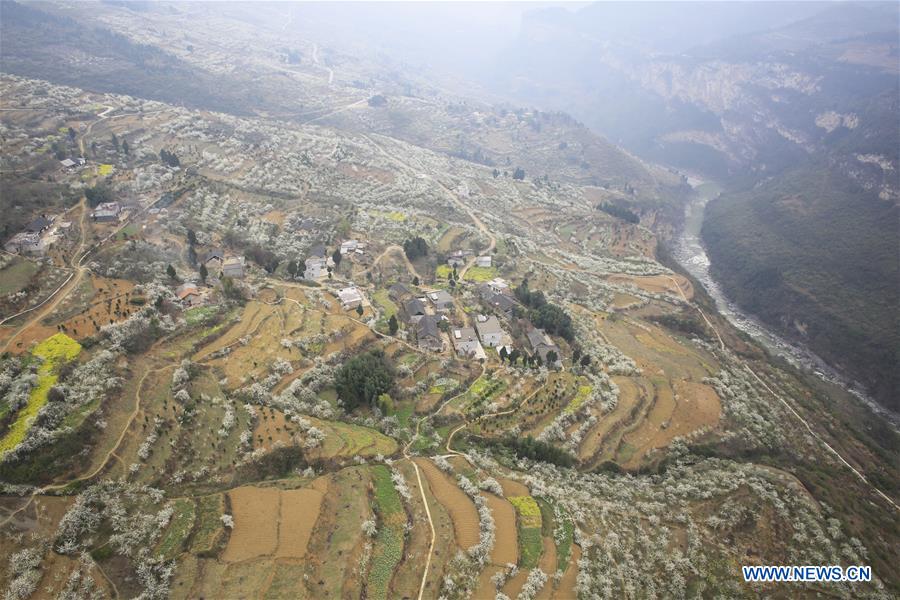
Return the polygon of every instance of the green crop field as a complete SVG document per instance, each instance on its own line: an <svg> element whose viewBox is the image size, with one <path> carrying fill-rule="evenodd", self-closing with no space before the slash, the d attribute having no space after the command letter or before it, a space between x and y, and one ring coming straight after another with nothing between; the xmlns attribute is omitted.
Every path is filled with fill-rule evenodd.
<svg viewBox="0 0 900 600"><path fill-rule="evenodd" d="M31 424L42 407L47 403L49 391L57 381L56 369L63 363L74 359L81 352L81 345L71 338L61 333L57 333L37 345L31 353L35 356L44 360L38 369L36 386L30 392L28 403L18 414L15 421L0 442L0 456L15 448L24 439Z"/></svg>
<svg viewBox="0 0 900 600"><path fill-rule="evenodd" d="M403 547L403 528L406 522L406 517L399 494L394 487L389 469L383 465L378 465L372 468L372 475L375 492L375 511L379 518L379 526L374 545L367 583L368 598L384 599L388 598L388 589L393 572L402 557Z"/></svg>

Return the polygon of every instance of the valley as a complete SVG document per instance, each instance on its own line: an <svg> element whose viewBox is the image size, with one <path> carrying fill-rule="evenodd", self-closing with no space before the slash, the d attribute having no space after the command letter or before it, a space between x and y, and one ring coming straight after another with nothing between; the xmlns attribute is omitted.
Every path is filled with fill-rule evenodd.
<svg viewBox="0 0 900 600"><path fill-rule="evenodd" d="M900 432L826 371L824 379L808 372L814 357L791 347L723 300L701 242L704 209L722 190L630 154L563 113L456 95L412 67L398 72L389 58L308 32L329 30L319 7L276 3L62 3L4 4L0 45L0 114L2 207L10 215L0 265L0 584L8 598L491 598L498 600L647 597L895 597L899 590ZM741 565L871 565L872 582L749 583L741 578Z"/></svg>

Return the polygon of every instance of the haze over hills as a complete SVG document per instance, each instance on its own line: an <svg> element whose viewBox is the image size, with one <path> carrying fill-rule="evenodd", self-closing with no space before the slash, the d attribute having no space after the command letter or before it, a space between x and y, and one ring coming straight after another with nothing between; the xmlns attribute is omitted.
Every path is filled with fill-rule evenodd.
<svg viewBox="0 0 900 600"><path fill-rule="evenodd" d="M900 427L841 380L786 359L747 331L705 270L705 253L681 254L700 234L702 204L710 197L703 232L715 277L744 308L800 338L891 406L896 314L897 131L887 124L897 112L893 6L820 4L382 4L263 2L0 2L0 589L7 598L302 598L558 600L597 598L775 597L894 598L900 590ZM871 581L747 582L740 566L795 565L871 566Z"/></svg>
<svg viewBox="0 0 900 600"><path fill-rule="evenodd" d="M728 294L790 338L802 342L864 384L885 405L897 411L900 334L896 310L900 280L897 262L900 180L897 135L900 59L898 53L898 6L893 3L701 3L623 6L601 3L574 12L550 9L526 14L520 38L491 73L495 86L520 100L564 110L640 156L711 178L726 189L722 198L711 203L704 234L714 272ZM795 237L802 220L802 240Z"/></svg>

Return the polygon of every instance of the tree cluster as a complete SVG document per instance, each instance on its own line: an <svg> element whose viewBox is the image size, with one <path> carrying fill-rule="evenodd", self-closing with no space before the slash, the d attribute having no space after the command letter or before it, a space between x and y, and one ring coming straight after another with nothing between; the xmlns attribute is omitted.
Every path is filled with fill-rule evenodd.
<svg viewBox="0 0 900 600"><path fill-rule="evenodd" d="M375 350L357 355L342 365L335 375L335 387L339 396L349 411L363 404L373 404L381 394L389 392L394 384L394 371L387 361L383 352L379 350Z"/></svg>
<svg viewBox="0 0 900 600"><path fill-rule="evenodd" d="M422 237L418 236L404 241L403 246L404 251L408 259L412 261L420 257L428 255L429 248L427 242Z"/></svg>
<svg viewBox="0 0 900 600"><path fill-rule="evenodd" d="M638 215L626 208L612 203L604 202L605 203L598 204L596 208L610 215L630 223L635 224L639 223L640 219Z"/></svg>
<svg viewBox="0 0 900 600"><path fill-rule="evenodd" d="M557 335L570 342L574 341L574 330L571 317L559 306L547 301L542 291L530 291L527 279L514 289L515 296L523 305L529 308L527 317L536 326L543 329L551 334Z"/></svg>
<svg viewBox="0 0 900 600"><path fill-rule="evenodd" d="M85 190L85 196L89 206L93 208L105 202L110 202L114 200L113 193L109 186L101 183L93 187L87 188Z"/></svg>
<svg viewBox="0 0 900 600"><path fill-rule="evenodd" d="M177 156L172 152L162 149L160 152L160 158L163 163L171 167L180 167L180 162Z"/></svg>
<svg viewBox="0 0 900 600"><path fill-rule="evenodd" d="M575 458L569 453L564 450L550 444L535 439L531 436L522 437L508 436L499 441L491 442L494 444L509 448L520 458L527 458L531 460L550 463L560 466L567 467L572 466L575 462Z"/></svg>

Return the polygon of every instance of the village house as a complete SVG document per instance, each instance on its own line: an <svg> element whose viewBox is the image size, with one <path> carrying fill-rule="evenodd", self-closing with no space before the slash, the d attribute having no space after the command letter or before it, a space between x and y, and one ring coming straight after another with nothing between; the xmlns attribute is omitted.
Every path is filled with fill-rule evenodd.
<svg viewBox="0 0 900 600"><path fill-rule="evenodd" d="M338 293L338 297L341 303L342 309L347 310L354 309L362 304L363 299L362 295L357 288L352 286L340 290Z"/></svg>
<svg viewBox="0 0 900 600"><path fill-rule="evenodd" d="M416 322L416 338L419 349L429 350L435 352L442 352L444 349L444 342L438 324L442 318L435 315L425 315Z"/></svg>
<svg viewBox="0 0 900 600"><path fill-rule="evenodd" d="M477 315L475 327L481 341L485 346L497 348L504 345L504 340L507 336L506 332L503 330L497 317L493 316Z"/></svg>
<svg viewBox="0 0 900 600"><path fill-rule="evenodd" d="M178 287L176 291L176 295L181 303L186 306L196 306L202 303L202 297L196 284L194 283L187 282Z"/></svg>
<svg viewBox="0 0 900 600"><path fill-rule="evenodd" d="M447 264L452 267L456 267L456 268L465 266L466 262L466 254L460 250L456 250L448 256L447 260Z"/></svg>
<svg viewBox="0 0 900 600"><path fill-rule="evenodd" d="M221 269L224 259L224 251L219 248L214 248L205 254L202 259L208 270L213 270L217 271Z"/></svg>
<svg viewBox="0 0 900 600"><path fill-rule="evenodd" d="M4 248L7 252L15 254L44 254L46 247L39 234L24 231L16 234L5 243Z"/></svg>
<svg viewBox="0 0 900 600"><path fill-rule="evenodd" d="M415 323L426 315L425 305L420 298L411 298L403 305L404 313L408 322Z"/></svg>
<svg viewBox="0 0 900 600"><path fill-rule="evenodd" d="M105 202L107 203L102 203L95 208L91 215L92 219L97 222L118 222L121 209L119 202Z"/></svg>
<svg viewBox="0 0 900 600"><path fill-rule="evenodd" d="M437 312L449 312L453 310L454 306L453 297L447 292L443 290L438 290L434 292L428 292L427 296Z"/></svg>
<svg viewBox="0 0 900 600"><path fill-rule="evenodd" d="M229 257L222 262L222 270L223 276L233 278L243 278L244 274L244 261L242 257Z"/></svg>
<svg viewBox="0 0 900 600"><path fill-rule="evenodd" d="M489 254L484 256L478 256L476 259L476 266L481 267L492 267L492 258Z"/></svg>
<svg viewBox="0 0 900 600"><path fill-rule="evenodd" d="M482 360L487 358L483 348L478 340L475 329L468 327L457 328L452 331L452 340L457 353L459 356L477 360Z"/></svg>
<svg viewBox="0 0 900 600"><path fill-rule="evenodd" d="M305 260L305 268L303 276L305 280L317 280L327 272L326 260L323 257L313 256Z"/></svg>
<svg viewBox="0 0 900 600"><path fill-rule="evenodd" d="M407 297L411 294L409 287L402 283L398 282L390 286L388 290L388 295L393 301L397 302L401 301Z"/></svg>
<svg viewBox="0 0 900 600"><path fill-rule="evenodd" d="M561 355L559 347L555 345L551 339L543 329L533 328L526 334L533 353L539 355L544 364L548 364L547 358L550 352L555 353L556 359L553 364L547 366L561 366Z"/></svg>
<svg viewBox="0 0 900 600"><path fill-rule="evenodd" d="M44 215L42 215L34 219L27 224L23 229L24 233L38 234L39 235L49 229L53 222L53 217L48 218Z"/></svg>
<svg viewBox="0 0 900 600"><path fill-rule="evenodd" d="M509 284L507 281L499 277L497 277L487 282L486 284L490 290L497 294L508 294L510 289Z"/></svg>
<svg viewBox="0 0 900 600"><path fill-rule="evenodd" d="M298 230L305 233L313 233L316 229L316 224L314 220L309 218L304 218L306 219L302 219L297 227Z"/></svg>
<svg viewBox="0 0 900 600"><path fill-rule="evenodd" d="M73 168L75 167L77 163L71 159L67 158L65 159L60 161L60 163L64 168L69 169Z"/></svg>
<svg viewBox="0 0 900 600"><path fill-rule="evenodd" d="M505 293L498 293L487 283L478 286L477 291L485 305L508 318L512 316L514 308L517 304L516 300L511 296Z"/></svg>
<svg viewBox="0 0 900 600"><path fill-rule="evenodd" d="M358 249L360 243L356 240L348 240L341 243L340 252L342 255L354 252Z"/></svg>

